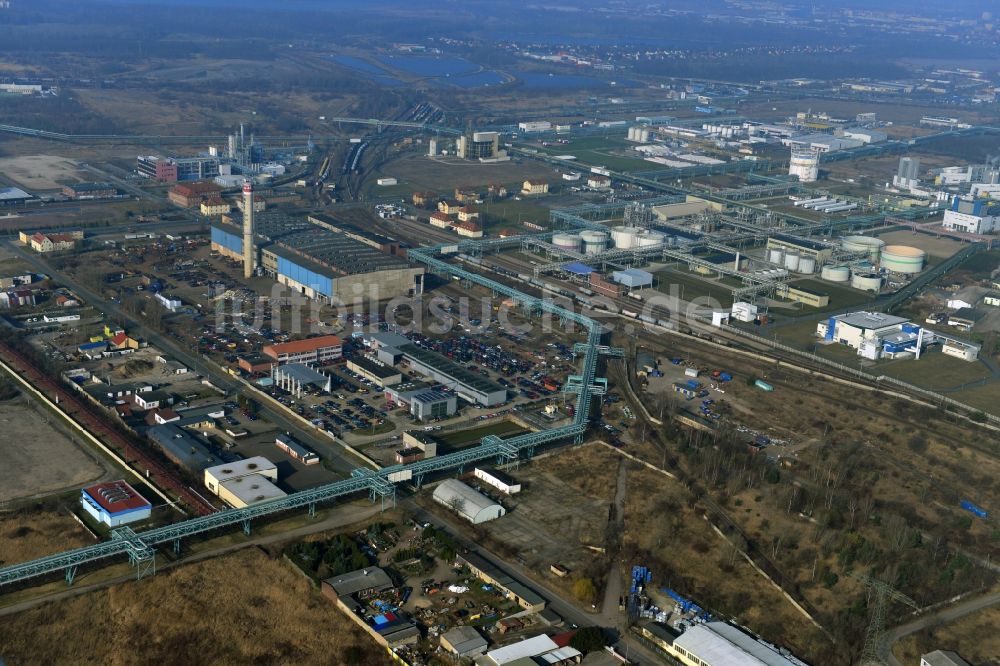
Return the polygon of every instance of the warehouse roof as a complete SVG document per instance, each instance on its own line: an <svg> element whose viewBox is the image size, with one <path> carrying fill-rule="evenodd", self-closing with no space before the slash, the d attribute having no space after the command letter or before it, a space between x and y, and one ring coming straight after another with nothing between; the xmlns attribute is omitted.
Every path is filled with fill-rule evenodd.
<svg viewBox="0 0 1000 666"><path fill-rule="evenodd" d="M464 562L485 574L499 585L516 595L526 603L533 606L546 603L545 599L533 590L511 576L488 560L474 552L458 555L459 562Z"/></svg>
<svg viewBox="0 0 1000 666"><path fill-rule="evenodd" d="M484 649L489 644L484 637L473 626L456 626L444 633L441 637L442 641L446 641L452 647L454 651L460 655L465 655L474 651Z"/></svg>
<svg viewBox="0 0 1000 666"><path fill-rule="evenodd" d="M170 458L182 466L198 472L219 462L201 441L174 423L169 423L152 427L148 431L148 436L156 442Z"/></svg>
<svg viewBox="0 0 1000 666"><path fill-rule="evenodd" d="M858 312L846 313L832 317L846 325L865 330L879 329L896 326L909 322L909 319L902 317L880 313L872 312L860 311Z"/></svg>
<svg viewBox="0 0 1000 666"><path fill-rule="evenodd" d="M425 404L445 402L455 397L451 394L442 391L428 390L411 395L408 399L412 402L416 402Z"/></svg>
<svg viewBox="0 0 1000 666"><path fill-rule="evenodd" d="M139 494L133 487L123 480L118 480L89 486L83 490L95 503L112 515L151 507L151 503Z"/></svg>
<svg viewBox="0 0 1000 666"><path fill-rule="evenodd" d="M392 581L383 569L376 567L369 567L364 569L349 572L336 577L328 578L324 582L331 586L338 596L352 595L358 592L370 589L381 590L393 587Z"/></svg>
<svg viewBox="0 0 1000 666"><path fill-rule="evenodd" d="M588 275L594 272L594 268L580 262L571 262L563 265L563 269L570 273L578 275Z"/></svg>
<svg viewBox="0 0 1000 666"><path fill-rule="evenodd" d="M731 625L721 622L711 622L691 627L675 640L674 644L713 666L796 666L796 663L786 658L770 646L756 640L751 636Z"/></svg>
<svg viewBox="0 0 1000 666"><path fill-rule="evenodd" d="M782 234L774 234L769 238L784 243L791 244L800 247L819 251L822 250L830 249L830 245L804 238Z"/></svg>
<svg viewBox="0 0 1000 666"><path fill-rule="evenodd" d="M401 374L399 370L390 365L376 361L364 356L359 355L349 357L348 361L362 368L367 372L376 377L383 379L395 376Z"/></svg>
<svg viewBox="0 0 1000 666"><path fill-rule="evenodd" d="M317 227L314 227L281 237L269 251L294 263L311 262L327 272L333 272L332 277L368 273L382 270L408 268L410 264L404 260L381 252L366 244L340 233Z"/></svg>
<svg viewBox="0 0 1000 666"><path fill-rule="evenodd" d="M219 485L241 501L244 505L249 505L286 496L285 492L279 488L268 478L259 474L251 474L221 481Z"/></svg>
<svg viewBox="0 0 1000 666"><path fill-rule="evenodd" d="M284 353L289 354L295 354L313 351L323 348L333 347L342 345L341 339L335 335L326 335L317 337L283 343L274 344L263 347L263 353L275 358L280 354Z"/></svg>
<svg viewBox="0 0 1000 666"><path fill-rule="evenodd" d="M476 470L488 475L505 485L511 486L517 484L517 482L514 478L502 471L491 467L477 467Z"/></svg>
<svg viewBox="0 0 1000 666"><path fill-rule="evenodd" d="M469 370L437 353L409 342L397 348L405 355L433 369L470 388L483 393L491 393L505 390L503 387L480 374Z"/></svg>
<svg viewBox="0 0 1000 666"><path fill-rule="evenodd" d="M256 456L249 458L218 465L205 469L205 473L212 476L220 482L253 474L259 474L263 472L276 472L276 465L263 456Z"/></svg>
<svg viewBox="0 0 1000 666"><path fill-rule="evenodd" d="M0 201L14 201L33 198L33 196L25 191L15 187L8 187L4 188L0 188Z"/></svg>
<svg viewBox="0 0 1000 666"><path fill-rule="evenodd" d="M459 513L473 522L479 513L492 507L499 505L467 485L455 479L447 479L435 488L432 496L437 501L453 508Z"/></svg>
<svg viewBox="0 0 1000 666"><path fill-rule="evenodd" d="M274 371L274 375L275 379L291 379L304 385L309 384L322 387L326 387L331 381L329 376L310 367L310 366L300 363L289 363L278 367Z"/></svg>
<svg viewBox="0 0 1000 666"><path fill-rule="evenodd" d="M556 649L560 647L547 635L542 634L510 645L495 649L486 653L486 657L498 666L503 666L523 658L531 658Z"/></svg>
<svg viewBox="0 0 1000 666"><path fill-rule="evenodd" d="M950 651L935 650L921 657L922 662L930 666L970 666L969 662L961 658L957 653Z"/></svg>

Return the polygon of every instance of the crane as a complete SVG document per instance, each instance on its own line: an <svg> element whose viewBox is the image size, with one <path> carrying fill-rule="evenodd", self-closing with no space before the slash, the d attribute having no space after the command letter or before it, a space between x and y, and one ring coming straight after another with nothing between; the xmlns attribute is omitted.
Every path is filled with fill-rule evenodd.
<svg viewBox="0 0 1000 666"><path fill-rule="evenodd" d="M865 574L859 574L851 573L850 575L858 580L867 587L874 596L873 612L867 632L860 662L860 666L887 666L881 655L880 650L884 635L886 611L890 601L897 601L919 610L919 605L912 599L893 588L883 581Z"/></svg>

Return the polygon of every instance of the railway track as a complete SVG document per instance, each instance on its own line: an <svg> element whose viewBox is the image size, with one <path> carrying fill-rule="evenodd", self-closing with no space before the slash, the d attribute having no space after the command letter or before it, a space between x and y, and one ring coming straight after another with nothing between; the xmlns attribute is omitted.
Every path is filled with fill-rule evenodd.
<svg viewBox="0 0 1000 666"><path fill-rule="evenodd" d="M67 416L111 448L119 451L122 458L161 488L171 493L178 498L197 515L202 516L214 513L218 510L190 489L180 476L157 461L124 434L107 422L105 417L97 413L59 382L35 367L28 359L5 342L0 342L0 357L29 383L56 400L60 408Z"/></svg>

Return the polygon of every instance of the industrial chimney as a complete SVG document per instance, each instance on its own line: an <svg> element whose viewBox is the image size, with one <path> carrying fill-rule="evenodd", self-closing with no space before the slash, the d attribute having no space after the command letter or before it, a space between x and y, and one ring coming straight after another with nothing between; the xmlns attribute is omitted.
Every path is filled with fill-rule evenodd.
<svg viewBox="0 0 1000 666"><path fill-rule="evenodd" d="M253 275L254 269L255 248L254 247L254 207L253 186L250 180L245 180L243 188L243 251L244 277L248 279Z"/></svg>

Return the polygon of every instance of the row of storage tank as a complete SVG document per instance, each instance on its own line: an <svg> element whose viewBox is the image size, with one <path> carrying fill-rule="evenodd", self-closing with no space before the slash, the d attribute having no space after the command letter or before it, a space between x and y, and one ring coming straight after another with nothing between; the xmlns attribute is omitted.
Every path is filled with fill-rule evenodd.
<svg viewBox="0 0 1000 666"><path fill-rule="evenodd" d="M586 255L596 255L607 250L612 246L616 249L630 249L663 245L670 245L675 241L673 237L663 233L642 228L621 225L614 227L608 232L589 230L578 233L555 233L552 238L552 244L561 249L576 252L581 252Z"/></svg>

